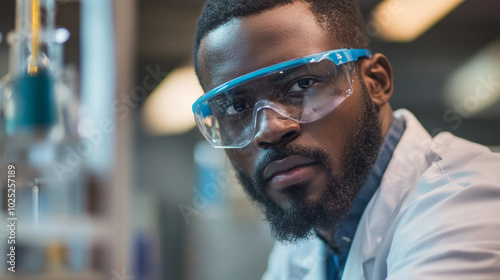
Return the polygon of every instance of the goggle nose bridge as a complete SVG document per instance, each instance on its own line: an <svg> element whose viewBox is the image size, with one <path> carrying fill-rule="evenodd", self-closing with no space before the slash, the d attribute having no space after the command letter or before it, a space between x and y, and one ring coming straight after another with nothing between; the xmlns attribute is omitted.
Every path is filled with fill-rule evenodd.
<svg viewBox="0 0 500 280"><path fill-rule="evenodd" d="M279 104L273 102L265 99L263 99L254 104L254 108L253 117L256 121L258 118L258 113L264 109L268 109L273 111L279 115L285 118L290 119L289 115L288 117L286 111L286 110L282 108Z"/></svg>
<svg viewBox="0 0 500 280"><path fill-rule="evenodd" d="M253 140L259 129L258 124L259 114L260 112L265 113L264 109L272 110L273 111L278 115L286 119L296 121L300 123L300 121L290 117L286 112L287 111L280 106L280 105L268 100L260 100L254 105L254 109L252 117L253 117L253 130L251 138Z"/></svg>

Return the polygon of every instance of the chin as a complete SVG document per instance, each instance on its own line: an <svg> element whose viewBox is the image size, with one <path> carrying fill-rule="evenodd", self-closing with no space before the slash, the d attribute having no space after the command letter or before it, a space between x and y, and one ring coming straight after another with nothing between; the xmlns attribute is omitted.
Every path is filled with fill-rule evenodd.
<svg viewBox="0 0 500 280"><path fill-rule="evenodd" d="M322 203L322 201L328 194L328 176L323 172L321 175L317 176L308 182L292 185L283 190L280 191L278 196L273 199L269 194L267 195L285 210L290 207L293 206L312 207L317 206Z"/></svg>

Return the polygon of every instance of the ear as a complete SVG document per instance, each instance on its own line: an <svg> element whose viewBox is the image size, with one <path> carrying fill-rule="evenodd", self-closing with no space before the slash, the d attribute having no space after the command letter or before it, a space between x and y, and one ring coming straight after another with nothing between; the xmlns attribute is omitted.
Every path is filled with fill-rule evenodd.
<svg viewBox="0 0 500 280"><path fill-rule="evenodd" d="M393 75L392 68L389 61L384 55L377 53L370 58L362 60L360 68L360 72L373 102L379 108L387 104L393 92Z"/></svg>

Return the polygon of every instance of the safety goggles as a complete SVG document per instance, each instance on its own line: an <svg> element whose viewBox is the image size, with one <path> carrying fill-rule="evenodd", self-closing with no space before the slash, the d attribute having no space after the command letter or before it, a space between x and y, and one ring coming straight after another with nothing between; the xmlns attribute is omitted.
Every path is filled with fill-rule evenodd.
<svg viewBox="0 0 500 280"><path fill-rule="evenodd" d="M318 120L331 112L352 94L352 86L354 74L355 62L360 58L371 56L371 51L364 49L339 49L319 53L300 58L287 61L263 68L236 78L213 89L202 96L193 104L192 108L198 127L206 139L216 148L242 148L251 142L256 132L260 110L269 109L282 116L300 123L309 123Z"/></svg>

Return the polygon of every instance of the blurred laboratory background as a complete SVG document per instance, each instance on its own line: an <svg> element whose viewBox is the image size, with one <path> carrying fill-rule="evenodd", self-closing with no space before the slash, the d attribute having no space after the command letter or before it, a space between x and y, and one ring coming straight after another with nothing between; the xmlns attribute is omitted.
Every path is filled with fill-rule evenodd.
<svg viewBox="0 0 500 280"><path fill-rule="evenodd" d="M211 148L195 127L190 105L202 94L192 67L192 48L196 23L204 0L0 0L0 157L0 279L102 279L125 280L183 279L187 280L260 279L266 267L267 258L274 242L260 214L246 198L236 180L223 151ZM392 101L393 108L406 108L413 112L432 136L443 130L500 151L500 0L358 0L366 22L365 29L372 51L385 54L392 63L395 79L395 91ZM8 272L10 230L5 226L13 205L9 205L7 177L10 165L15 166L16 192L15 216L17 220L15 261L16 273Z"/></svg>

